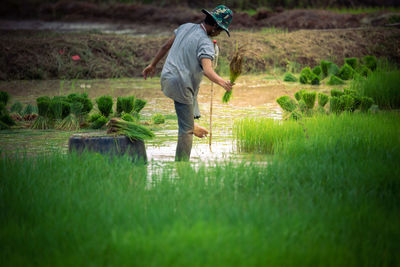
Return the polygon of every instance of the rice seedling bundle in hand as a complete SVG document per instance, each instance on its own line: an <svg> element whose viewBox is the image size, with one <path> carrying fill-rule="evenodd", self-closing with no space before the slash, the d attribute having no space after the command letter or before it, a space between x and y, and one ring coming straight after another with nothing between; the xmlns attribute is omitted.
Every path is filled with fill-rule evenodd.
<svg viewBox="0 0 400 267"><path fill-rule="evenodd" d="M136 124L138 123L125 121L124 120L116 118L112 118L107 124L108 129L107 133L113 133L119 135L124 135L128 137L132 140L144 140L153 138L155 136L153 132L147 128L143 126Z"/></svg>
<svg viewBox="0 0 400 267"><path fill-rule="evenodd" d="M235 53L230 63L230 82L233 84L240 75L242 71L243 59L242 53L241 49L236 49ZM222 99L223 104L224 103L228 103L230 100L232 94L232 90L230 91L225 93Z"/></svg>

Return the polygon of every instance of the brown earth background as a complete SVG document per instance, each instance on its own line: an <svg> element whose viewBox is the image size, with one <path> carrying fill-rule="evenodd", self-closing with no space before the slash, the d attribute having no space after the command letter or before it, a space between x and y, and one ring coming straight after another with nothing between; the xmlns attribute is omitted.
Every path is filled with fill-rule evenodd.
<svg viewBox="0 0 400 267"><path fill-rule="evenodd" d="M27 19L36 19L45 21L84 22L100 21L110 23L120 23L139 30L143 35L102 34L94 31L75 33L62 33L49 31L25 30L2 30L0 37L0 80L37 79L112 78L140 76L143 69L151 60L160 47L180 24L188 22L200 22L205 16L199 9L188 8L188 4L180 6L162 6L132 4L61 1L53 3L49 2L36 5L28 12L29 4L23 7L6 3L7 14L2 10L4 18L20 20ZM321 60L330 60L341 65L345 57L361 57L365 55L373 55L386 58L400 64L400 30L396 23L400 16L400 12L390 11L381 11L352 14L316 9L302 9L286 10L278 6L272 9L260 8L252 15L245 12L234 12L234 19L231 26L232 32L231 39L223 34L217 38L221 51L219 72L227 73L227 66L236 44L245 49L245 72L263 72L279 68L288 70L308 66L314 67ZM73 55L80 55L80 61L70 60Z"/></svg>

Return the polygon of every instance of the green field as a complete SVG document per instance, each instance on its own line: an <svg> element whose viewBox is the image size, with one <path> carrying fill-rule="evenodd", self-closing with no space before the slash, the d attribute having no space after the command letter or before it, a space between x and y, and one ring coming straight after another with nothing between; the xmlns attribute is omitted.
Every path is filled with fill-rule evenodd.
<svg viewBox="0 0 400 267"><path fill-rule="evenodd" d="M0 238L2 246L0 257L5 266L37 265L44 266L94 265L165 266L205 266L283 266L395 266L399 264L399 223L400 131L399 114L391 112L374 115L345 115L316 118L306 123L309 138L289 138L280 144L272 159L261 162L255 159L204 164L171 163L160 166L133 165L127 157L112 161L96 154L82 155L53 153L34 157L2 157L0 164L0 204Z"/></svg>

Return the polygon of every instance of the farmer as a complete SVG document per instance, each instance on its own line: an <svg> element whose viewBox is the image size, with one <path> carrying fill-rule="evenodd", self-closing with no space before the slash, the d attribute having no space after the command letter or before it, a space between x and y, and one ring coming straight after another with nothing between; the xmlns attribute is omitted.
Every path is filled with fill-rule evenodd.
<svg viewBox="0 0 400 267"><path fill-rule="evenodd" d="M232 20L232 11L224 5L220 5L211 12L204 9L201 11L206 14L204 21L199 24L187 23L180 26L174 32L174 36L169 39L160 49L151 63L142 72L144 79L154 75L157 63L170 51L162 70L161 77L161 85L163 93L174 101L175 108L178 119L178 140L175 158L176 161L189 161L192 147L193 134L200 138L207 136L208 130L194 122L194 118L198 119L200 115L197 102L197 98L199 87L203 74L213 82L223 87L226 91L230 91L234 85L219 76L212 68L212 60L214 60L215 54L213 43L209 37L214 37L219 35L223 29L230 36L228 28Z"/></svg>

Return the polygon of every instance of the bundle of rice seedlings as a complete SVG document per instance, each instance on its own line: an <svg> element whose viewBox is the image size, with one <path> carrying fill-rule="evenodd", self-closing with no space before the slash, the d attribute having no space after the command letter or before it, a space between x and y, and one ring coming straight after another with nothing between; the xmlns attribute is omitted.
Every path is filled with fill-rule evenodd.
<svg viewBox="0 0 400 267"><path fill-rule="evenodd" d="M339 97L334 96L330 98L330 112L333 113L339 114L340 113L344 110L344 104L341 98Z"/></svg>
<svg viewBox="0 0 400 267"><path fill-rule="evenodd" d="M70 114L71 110L71 105L70 103L66 101L66 97L60 97L56 96L51 100L50 104L50 108L51 118L55 119L55 127L56 129L60 129L64 128L60 125L63 123L63 119L65 119Z"/></svg>
<svg viewBox="0 0 400 267"><path fill-rule="evenodd" d="M297 101L300 101L302 98L303 93L307 91L304 89L300 89L302 90L297 91L294 95Z"/></svg>
<svg viewBox="0 0 400 267"><path fill-rule="evenodd" d="M336 89L332 89L331 92L330 91L332 97L339 97L345 94L344 93L344 92L340 90Z"/></svg>
<svg viewBox="0 0 400 267"><path fill-rule="evenodd" d="M165 123L165 116L159 113L156 113L158 114L154 114L152 117L152 120L154 124L161 124Z"/></svg>
<svg viewBox="0 0 400 267"><path fill-rule="evenodd" d="M307 84L308 82L307 76L305 74L301 74L299 78L299 82L302 84Z"/></svg>
<svg viewBox="0 0 400 267"><path fill-rule="evenodd" d="M290 97L286 95L280 97L276 100L279 105L280 105L282 109L288 112L293 112L297 107L296 101Z"/></svg>
<svg viewBox="0 0 400 267"><path fill-rule="evenodd" d="M310 83L313 85L318 85L320 84L320 80L319 76L314 73L312 73L311 76Z"/></svg>
<svg viewBox="0 0 400 267"><path fill-rule="evenodd" d="M329 96L325 94L321 93L318 93L318 105L321 107L325 107L325 106L329 100Z"/></svg>
<svg viewBox="0 0 400 267"><path fill-rule="evenodd" d="M349 65L354 69L356 69L358 66L358 59L354 57L352 58L345 58L345 63Z"/></svg>
<svg viewBox="0 0 400 267"><path fill-rule="evenodd" d="M89 119L88 120L89 122L93 122L100 118L102 115L97 113L90 115Z"/></svg>
<svg viewBox="0 0 400 267"><path fill-rule="evenodd" d="M243 60L242 51L236 47L236 50L232 59L230 63L230 82L233 84L240 75L242 71ZM225 93L222 99L223 104L224 103L228 103L229 102L232 95L232 90L230 91Z"/></svg>
<svg viewBox="0 0 400 267"><path fill-rule="evenodd" d="M350 95L344 95L340 97L341 100L343 104L343 107L344 111L348 111L350 112L354 111L353 106L354 108L354 98Z"/></svg>
<svg viewBox="0 0 400 267"><path fill-rule="evenodd" d="M79 118L81 114L83 108L83 104L79 102L75 102L70 105L70 114L64 118L63 119L60 123L58 123L56 128L62 130L66 130L71 131L80 129L80 122Z"/></svg>
<svg viewBox="0 0 400 267"><path fill-rule="evenodd" d="M123 113L121 112L130 113L131 113L134 107L135 102L135 98L134 96L130 96L128 97L118 97L117 99L117 103L116 110L117 116L119 116Z"/></svg>
<svg viewBox="0 0 400 267"><path fill-rule="evenodd" d="M374 102L372 98L371 97L367 97L363 96L362 98L361 96L361 102L360 107L361 111L366 112L369 110Z"/></svg>
<svg viewBox="0 0 400 267"><path fill-rule="evenodd" d="M48 129L52 127L52 122L49 117L50 111L50 104L51 100L48 96L44 96L36 99L38 110L39 115L34 122L31 127L33 129Z"/></svg>
<svg viewBox="0 0 400 267"><path fill-rule="evenodd" d="M339 71L337 75L337 76L343 80L347 80L352 79L354 74L354 70L350 65L346 63L342 67Z"/></svg>
<svg viewBox="0 0 400 267"><path fill-rule="evenodd" d="M341 79L335 75L332 75L330 79L327 83L329 85L341 85L346 83Z"/></svg>
<svg viewBox="0 0 400 267"><path fill-rule="evenodd" d="M375 56L366 55L368 56L364 56L362 60L366 67L373 71L377 68L377 60Z"/></svg>
<svg viewBox="0 0 400 267"><path fill-rule="evenodd" d="M297 82L297 78L291 73L286 73L284 76L283 80L286 82Z"/></svg>
<svg viewBox="0 0 400 267"><path fill-rule="evenodd" d="M303 113L307 113L308 108L307 107L305 100L303 98L298 101L299 110Z"/></svg>
<svg viewBox="0 0 400 267"><path fill-rule="evenodd" d="M12 126L16 124L15 122L8 112L6 112L0 115L0 121L9 126Z"/></svg>
<svg viewBox="0 0 400 267"><path fill-rule="evenodd" d="M78 102L80 102L83 106L81 113L83 115L87 115L91 111L93 107L93 103L92 102L88 97L87 93L78 94L74 93L67 96L67 101L71 103Z"/></svg>
<svg viewBox="0 0 400 267"><path fill-rule="evenodd" d="M316 96L316 92L314 91L303 92L303 100L304 100L307 107L307 109L313 109L313 108L315 104Z"/></svg>
<svg viewBox="0 0 400 267"><path fill-rule="evenodd" d="M104 117L108 117L112 111L113 101L111 96L107 95L97 98L96 101L97 105L100 112Z"/></svg>
<svg viewBox="0 0 400 267"><path fill-rule="evenodd" d="M136 98L134 101L133 110L133 112L139 114L140 112L145 106L147 102L146 100Z"/></svg>
<svg viewBox="0 0 400 267"><path fill-rule="evenodd" d="M10 96L7 92L1 91L0 94L0 103L2 103L6 106L9 100Z"/></svg>
<svg viewBox="0 0 400 267"><path fill-rule="evenodd" d="M331 63L330 65L329 63L328 70L328 75L337 75L340 69L339 68L335 63Z"/></svg>
<svg viewBox="0 0 400 267"><path fill-rule="evenodd" d="M125 121L124 120L116 118L112 118L107 124L107 129L108 127L107 133L111 134L111 133L119 135L124 135L128 137L132 140L144 140L153 138L155 136L152 131L145 127L137 124L138 123Z"/></svg>
<svg viewBox="0 0 400 267"><path fill-rule="evenodd" d="M320 76L322 72L322 70L320 66L319 65L315 67L312 69L312 72L318 76Z"/></svg>
<svg viewBox="0 0 400 267"><path fill-rule="evenodd" d="M131 122L136 120L132 115L128 113L124 113L121 117L121 119L125 120L126 121L131 121Z"/></svg>
<svg viewBox="0 0 400 267"><path fill-rule="evenodd" d="M89 126L93 129L99 129L103 127L107 123L108 119L102 115L100 115L100 117Z"/></svg>
<svg viewBox="0 0 400 267"><path fill-rule="evenodd" d="M17 101L11 106L10 111L10 112L20 114L18 115L22 115L23 107L22 103L18 101Z"/></svg>
<svg viewBox="0 0 400 267"><path fill-rule="evenodd" d="M31 104L30 104L26 105L26 106L22 113L23 116L34 114L34 113L37 114L38 112L37 108Z"/></svg>
<svg viewBox="0 0 400 267"><path fill-rule="evenodd" d="M322 73L324 77L327 77L328 75L329 66L333 63L328 61L322 60L321 59L320 64Z"/></svg>

